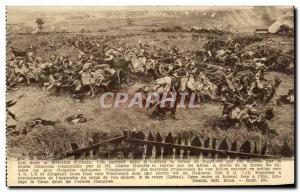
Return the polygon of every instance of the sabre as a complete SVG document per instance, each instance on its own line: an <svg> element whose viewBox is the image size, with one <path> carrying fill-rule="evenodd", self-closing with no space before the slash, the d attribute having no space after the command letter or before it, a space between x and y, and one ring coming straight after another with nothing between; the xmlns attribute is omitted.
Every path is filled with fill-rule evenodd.
<svg viewBox="0 0 300 192"><path fill-rule="evenodd" d="M8 86L8 89L15 84L16 80L18 79L21 74L22 73L19 73L12 83Z"/></svg>

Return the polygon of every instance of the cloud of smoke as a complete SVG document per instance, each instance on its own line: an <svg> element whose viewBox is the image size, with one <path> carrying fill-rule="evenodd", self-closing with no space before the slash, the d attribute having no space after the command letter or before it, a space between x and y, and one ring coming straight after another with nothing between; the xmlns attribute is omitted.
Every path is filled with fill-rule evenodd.
<svg viewBox="0 0 300 192"><path fill-rule="evenodd" d="M226 20L229 23L233 26L252 26L266 28L274 22L275 22L276 18L282 15L292 12L292 7L269 7L260 6L258 7L254 7L250 9L242 9L232 10L232 11L228 16Z"/></svg>

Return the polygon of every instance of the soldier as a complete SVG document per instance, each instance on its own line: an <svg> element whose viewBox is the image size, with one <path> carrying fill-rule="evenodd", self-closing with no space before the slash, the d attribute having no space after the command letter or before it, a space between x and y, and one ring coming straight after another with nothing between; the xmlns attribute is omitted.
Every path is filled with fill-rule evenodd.
<svg viewBox="0 0 300 192"><path fill-rule="evenodd" d="M248 125L249 128L253 128L258 129L256 128L260 129L260 126L262 122L262 118L260 114L257 111L249 110L248 115L249 113L249 121L250 125Z"/></svg>
<svg viewBox="0 0 300 192"><path fill-rule="evenodd" d="M152 58L148 58L145 65L145 75L147 75L149 71L152 71L155 75L155 68L156 68L158 64L157 60L156 60Z"/></svg>
<svg viewBox="0 0 300 192"><path fill-rule="evenodd" d="M104 79L105 70L101 69L96 69L98 70L95 70L91 72L92 78L91 84L94 85L98 86L98 87L100 86L102 82L105 78Z"/></svg>
<svg viewBox="0 0 300 192"><path fill-rule="evenodd" d="M72 124L77 123L83 123L87 122L87 120L84 115L85 114L76 114L78 115L73 115L68 117L65 119L67 122Z"/></svg>
<svg viewBox="0 0 300 192"><path fill-rule="evenodd" d="M266 58L261 58L263 59L254 59L255 63L255 69L258 71L263 71L263 72L267 70L267 68L265 64L263 63L262 62L262 61L266 61Z"/></svg>
<svg viewBox="0 0 300 192"><path fill-rule="evenodd" d="M183 92L187 90L187 84L189 80L190 76L189 78L190 75L187 71L186 74L180 78L180 91Z"/></svg>
<svg viewBox="0 0 300 192"><path fill-rule="evenodd" d="M63 71L63 65L62 65L64 58L62 57L57 57L53 63L53 67L55 70L56 71Z"/></svg>
<svg viewBox="0 0 300 192"><path fill-rule="evenodd" d="M110 76L113 76L116 72L117 71L113 68L109 66L108 67L104 67L103 70L108 73L109 73Z"/></svg>
<svg viewBox="0 0 300 192"><path fill-rule="evenodd" d="M289 93L281 96L276 100L276 104L279 105L280 105L281 102L285 104L294 104L295 100L294 95L294 91L295 90L291 89L287 92Z"/></svg>
<svg viewBox="0 0 300 192"><path fill-rule="evenodd" d="M247 92L247 96L250 97L256 96L253 91L254 91L254 90L256 86L256 82L252 82L249 87L249 88Z"/></svg>
<svg viewBox="0 0 300 192"><path fill-rule="evenodd" d="M153 89L155 90L159 93L167 93L170 89L172 85L172 79L171 77L167 75L167 76L162 77L156 80L156 84Z"/></svg>
<svg viewBox="0 0 300 192"><path fill-rule="evenodd" d="M229 89L232 91L235 91L235 86L234 88L233 82L235 81L232 70L229 68L228 67L225 71L225 80Z"/></svg>
<svg viewBox="0 0 300 192"><path fill-rule="evenodd" d="M48 82L45 82L43 88L44 92L46 90L48 91L52 89L53 88L58 88L61 84L60 79L61 81L61 79L58 74L54 75L50 74L49 77Z"/></svg>
<svg viewBox="0 0 300 192"><path fill-rule="evenodd" d="M211 99L214 99L216 97L217 91L217 86L210 81L204 74L200 72L199 78L200 78L198 82L200 82L200 85L198 86L201 93L202 94L208 95Z"/></svg>
<svg viewBox="0 0 300 192"><path fill-rule="evenodd" d="M18 74L19 78L18 76L17 81L19 83L23 81L24 80L28 81L27 82L27 85L31 84L30 83L30 81L28 77L27 79L27 74L29 71L27 64L26 64L24 59L22 58L18 63L17 69L16 67L15 69L15 73Z"/></svg>
<svg viewBox="0 0 300 192"><path fill-rule="evenodd" d="M18 58L14 58L13 60L9 62L9 67L8 67L6 72L8 77L7 81L8 85L8 88L12 87L18 80L20 76L20 72L18 75L17 73L18 69L16 68L20 67L18 65L19 61Z"/></svg>
<svg viewBox="0 0 300 192"><path fill-rule="evenodd" d="M186 89L187 87L189 91L195 91L196 90L195 87L195 80L193 74L194 73L189 73L188 75L188 79L186 85Z"/></svg>
<svg viewBox="0 0 300 192"><path fill-rule="evenodd" d="M47 75L51 74L52 72L53 74L54 69L53 65L54 66L53 62L44 62L46 63L41 63L39 66L40 70L41 68L41 73L46 76Z"/></svg>
<svg viewBox="0 0 300 192"><path fill-rule="evenodd" d="M29 71L27 73L27 77L29 81L32 79L33 79L37 82L39 81L41 72L41 68L40 68L34 63L27 63Z"/></svg>
<svg viewBox="0 0 300 192"><path fill-rule="evenodd" d="M238 115L240 112L241 111L240 104L239 100L235 98L230 96L228 92L227 91L221 99L222 103L223 101L222 121L225 127L229 128L230 127L235 126L233 127L238 127L239 123L239 120L237 119Z"/></svg>
<svg viewBox="0 0 300 192"><path fill-rule="evenodd" d="M114 49L109 49L105 54L106 57L105 57L104 61L108 63L113 63L114 57L115 59L116 54L118 54L118 52Z"/></svg>
<svg viewBox="0 0 300 192"><path fill-rule="evenodd" d="M240 43L237 42L234 46L234 51L237 55L238 54L241 52L241 47Z"/></svg>
<svg viewBox="0 0 300 192"><path fill-rule="evenodd" d="M86 63L83 67L83 69L79 72L81 79L82 87L88 86L90 89L92 96L94 96L95 95L94 90L91 84L92 82L93 84L93 77L91 73L92 64L90 63Z"/></svg>
<svg viewBox="0 0 300 192"><path fill-rule="evenodd" d="M27 62L34 62L35 58L35 53L33 51L29 51L28 53L27 51Z"/></svg>
<svg viewBox="0 0 300 192"><path fill-rule="evenodd" d="M43 59L40 57L36 57L35 61L36 59L36 63L41 64L39 63L43 63Z"/></svg>
<svg viewBox="0 0 300 192"><path fill-rule="evenodd" d="M133 72L138 73L144 73L145 69L144 67L146 63L146 57L143 57L142 54L139 54L138 57L133 57L131 63L133 70Z"/></svg>
<svg viewBox="0 0 300 192"><path fill-rule="evenodd" d="M243 107L242 108L240 112L238 114L236 118L241 120L245 120L249 118L251 113L252 114L258 113L256 109L255 110L256 102L251 103L253 104L247 104Z"/></svg>
<svg viewBox="0 0 300 192"><path fill-rule="evenodd" d="M255 75L255 80L256 84L259 89L263 89L264 87L262 80L263 80L263 74L262 70L258 70L258 71Z"/></svg>

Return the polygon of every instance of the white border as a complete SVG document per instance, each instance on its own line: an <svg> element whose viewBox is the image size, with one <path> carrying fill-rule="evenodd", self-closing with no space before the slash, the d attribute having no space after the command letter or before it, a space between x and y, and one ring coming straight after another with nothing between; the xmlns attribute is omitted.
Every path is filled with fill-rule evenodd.
<svg viewBox="0 0 300 192"><path fill-rule="evenodd" d="M215 1L203 0L199 1L193 0L154 0L148 1L126 0L102 0L98 2L90 0L63 0L57 1L45 0L41 1L33 0L27 0L26 2L21 0L2 0L0 6L0 50L0 63L1 61L0 69L0 88L1 92L0 97L0 120L1 124L0 139L0 155L1 153L0 162L0 191L6 191L8 190L5 186L5 140L6 142L5 133L5 66L5 6L8 5L64 5L68 6L73 5L82 5L89 6L98 5L111 6L134 5L188 5L211 6L224 6L257 5L293 5L298 9L300 6L300 0L271 0L273 1L259 0L246 1L236 0L213 0ZM80 188L78 189L62 189L58 191L81 191L85 190ZM9 189L9 190L14 191L30 191L34 189ZM50 189L36 189L33 191L53 191ZM225 189L225 191L240 190L240 189ZM188 189L191 190L209 190L207 189L201 189L198 188L194 189ZM279 191L283 189L275 187L275 191ZM297 83L297 88L299 91L299 77ZM256 190L264 190L268 191L271 189L253 189ZM98 189L85 189L91 191L95 191ZM299 140L299 129L297 132L297 137ZM299 72L299 65L297 68L297 75ZM297 26L299 26L299 21L297 18ZM299 147L297 142L298 149L297 154L299 153ZM297 51L297 55L299 55L299 48ZM299 112L297 115L297 119L299 119ZM126 191L133 190L131 189L126 189ZM101 189L105 191L110 189ZM241 189L243 190L250 190L252 189ZM173 189L165 189L168 191ZM113 189L116 190L121 190L119 189ZM137 189L140 190L145 190L143 189ZM298 109L298 103L297 106Z"/></svg>

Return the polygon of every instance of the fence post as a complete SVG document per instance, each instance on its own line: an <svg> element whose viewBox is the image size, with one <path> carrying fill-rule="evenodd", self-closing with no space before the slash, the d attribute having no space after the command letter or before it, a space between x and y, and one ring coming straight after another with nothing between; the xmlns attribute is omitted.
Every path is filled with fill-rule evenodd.
<svg viewBox="0 0 300 192"><path fill-rule="evenodd" d="M188 138L185 134L185 137L183 139L183 145L188 146L189 142L188 143ZM188 153L190 152L186 149L184 149L183 154L183 158L188 158Z"/></svg>
<svg viewBox="0 0 300 192"><path fill-rule="evenodd" d="M257 147L257 144L255 140L254 142L254 149L253 153L255 154L259 154Z"/></svg>
<svg viewBox="0 0 300 192"><path fill-rule="evenodd" d="M216 149L217 143L217 142L216 138L213 138L212 141L212 146L211 146L213 150ZM216 152L212 152L211 154L211 158L214 159L218 156L217 155Z"/></svg>
<svg viewBox="0 0 300 192"><path fill-rule="evenodd" d="M156 158L161 158L162 153L162 149L160 148L162 148L160 144L156 144L155 146L156 152ZM161 135L158 131L156 137L156 141L161 143L163 140Z"/></svg>
<svg viewBox="0 0 300 192"><path fill-rule="evenodd" d="M199 137L197 135L191 142L191 146L201 147L202 145L202 144ZM197 150L194 149L190 151L190 156L193 156L195 159L195 157L199 158L200 154L200 152L201 151Z"/></svg>
<svg viewBox="0 0 300 192"><path fill-rule="evenodd" d="M237 152L238 151L237 146L237 140L235 140L231 145L230 151ZM233 155L233 154L229 156L232 158L238 158L238 156L237 155Z"/></svg>
<svg viewBox="0 0 300 192"><path fill-rule="evenodd" d="M229 147L225 136L220 143L218 149L223 150L224 150L228 151ZM219 156L217 157L221 158L225 158L229 157L227 154L219 153Z"/></svg>
<svg viewBox="0 0 300 192"><path fill-rule="evenodd" d="M248 140L246 141L242 144L240 148L240 152L247 153L249 153L250 154L252 150L251 142ZM248 156L240 156L241 159L249 159L250 157L251 156L246 157Z"/></svg>
<svg viewBox="0 0 300 192"><path fill-rule="evenodd" d="M263 147L261 149L261 155L265 155L267 150L267 143L265 143Z"/></svg>
<svg viewBox="0 0 300 192"><path fill-rule="evenodd" d="M284 143L282 147L281 148L281 154L285 157L291 157L292 156L292 152L287 142L285 140Z"/></svg>
<svg viewBox="0 0 300 192"><path fill-rule="evenodd" d="M144 146L138 143L136 144L135 145L134 152L133 157L134 155L134 159L141 159L143 157L144 151ZM145 134L141 131L137 132L135 135L135 139L141 140L145 140Z"/></svg>
<svg viewBox="0 0 300 192"><path fill-rule="evenodd" d="M153 154L153 145L152 144L148 144L146 150L146 158L150 158ZM150 130L148 137L148 141L154 141L154 137L151 131Z"/></svg>
<svg viewBox="0 0 300 192"><path fill-rule="evenodd" d="M172 154L173 156L173 147L169 146L165 146L164 148L163 146L163 158L170 157ZM165 143L169 143L172 144L174 143L174 141L173 137L170 131L165 139Z"/></svg>
<svg viewBox="0 0 300 192"><path fill-rule="evenodd" d="M210 146L209 147L210 143L210 139L208 136L207 138L204 142L204 148L207 148L207 150ZM207 153L209 152L204 152L203 155L204 159L206 156L207 158L209 154Z"/></svg>
<svg viewBox="0 0 300 192"><path fill-rule="evenodd" d="M79 149L79 145L76 143L70 143L71 145L71 147L73 151ZM82 156L83 155L79 153L75 153L74 155L74 159L76 160L81 158Z"/></svg>
<svg viewBox="0 0 300 192"><path fill-rule="evenodd" d="M178 147L175 151L175 158L181 158L181 149L178 149ZM177 139L177 144L180 145L182 144L182 138L180 134L178 132Z"/></svg>

